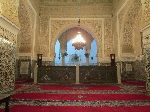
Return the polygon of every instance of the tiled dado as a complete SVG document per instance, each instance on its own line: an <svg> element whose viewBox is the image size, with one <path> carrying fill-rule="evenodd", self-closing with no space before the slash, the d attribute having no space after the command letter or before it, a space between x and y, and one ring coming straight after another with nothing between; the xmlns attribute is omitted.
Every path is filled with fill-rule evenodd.
<svg viewBox="0 0 150 112"><path fill-rule="evenodd" d="M15 56L16 58L15 53L16 45L8 40L7 40L1 36L0 37L0 56L1 54L0 63L0 93L3 93L11 91L14 89L14 84L15 76L14 78L15 74L14 76L15 72L14 74L15 70Z"/></svg>
<svg viewBox="0 0 150 112"><path fill-rule="evenodd" d="M17 34L19 30L16 26L12 24L12 22L3 17L0 17L0 93L7 93L13 90L14 89L15 75L15 67L16 51L16 46Z"/></svg>

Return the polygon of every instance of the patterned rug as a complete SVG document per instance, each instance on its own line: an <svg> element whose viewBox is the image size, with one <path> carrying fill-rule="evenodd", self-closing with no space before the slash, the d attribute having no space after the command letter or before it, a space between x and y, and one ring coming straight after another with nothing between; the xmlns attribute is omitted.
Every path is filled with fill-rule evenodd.
<svg viewBox="0 0 150 112"><path fill-rule="evenodd" d="M70 86L64 85L24 85L18 89L16 89L16 91L11 100L10 104L11 108L11 112L26 112L24 111L33 112L121 112L119 111L126 112L150 112L150 96L146 95L145 86L145 85L140 84L136 83L132 84L124 83L121 85L82 85L68 85Z"/></svg>
<svg viewBox="0 0 150 112"><path fill-rule="evenodd" d="M18 106L14 106L11 108L11 112L150 112L149 109L150 111L150 106L140 106L124 107L123 106L117 107L105 107L107 106L101 107L81 106L34 106L20 105L16 105ZM0 112L4 112L5 111L0 111Z"/></svg>

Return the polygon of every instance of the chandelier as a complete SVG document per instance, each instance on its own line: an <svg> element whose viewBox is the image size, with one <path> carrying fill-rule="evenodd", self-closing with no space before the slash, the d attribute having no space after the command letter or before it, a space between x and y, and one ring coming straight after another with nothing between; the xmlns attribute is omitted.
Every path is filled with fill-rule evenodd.
<svg viewBox="0 0 150 112"><path fill-rule="evenodd" d="M86 44L86 42L83 37L82 38L81 32L78 32L76 36L72 41L72 46L76 47L74 48L78 50L83 49L83 48Z"/></svg>
<svg viewBox="0 0 150 112"><path fill-rule="evenodd" d="M72 46L74 46L76 51L77 50L83 49L83 48L86 44L86 42L83 37L82 38L81 32L78 31L76 36L75 37L72 41ZM80 21L81 23L80 18L80 13L81 9L80 11L81 6L80 8L80 2L82 1L78 0L78 7L77 8L79 9L77 9L78 23L78 27L80 27Z"/></svg>

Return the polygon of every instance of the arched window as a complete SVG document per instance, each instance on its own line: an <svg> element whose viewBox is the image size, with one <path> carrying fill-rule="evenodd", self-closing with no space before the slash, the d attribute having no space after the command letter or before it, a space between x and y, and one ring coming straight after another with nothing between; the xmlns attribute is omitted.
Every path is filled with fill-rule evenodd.
<svg viewBox="0 0 150 112"><path fill-rule="evenodd" d="M61 52L60 44L59 40L57 40L55 46L55 65L61 65L61 60L62 56L61 58L61 53L60 50Z"/></svg>
<svg viewBox="0 0 150 112"><path fill-rule="evenodd" d="M91 47L89 59L90 65L96 65L97 63L97 47L96 40L94 39L91 44Z"/></svg>
<svg viewBox="0 0 150 112"><path fill-rule="evenodd" d="M62 34L56 42L55 49L55 65L66 65L70 66L77 65L96 65L97 63L97 44L95 39L94 41L94 39L90 33L83 29L79 27L76 27L69 29L66 31L62 33ZM86 42L84 43L80 42L82 39ZM89 46L91 46L90 53L89 52ZM63 45L59 45L61 44L65 44ZM61 49L63 49L63 51L61 51ZM67 51L64 52L64 50L65 50ZM63 47L61 48L60 46L61 46ZM85 45L88 44L90 45ZM79 35L80 33L80 37ZM79 44L78 42L79 41Z"/></svg>
<svg viewBox="0 0 150 112"><path fill-rule="evenodd" d="M74 46L72 46L72 42L70 39L67 43L67 49L66 51L68 55L66 56L65 57L65 65L69 66L80 65L86 65L85 49L85 48L79 50L75 50ZM97 45L95 40L94 39L91 43L91 46L89 58L89 64L92 65L96 65L97 63ZM62 57L61 52L60 43L57 39L55 46L55 65L57 66L62 64Z"/></svg>
<svg viewBox="0 0 150 112"><path fill-rule="evenodd" d="M82 65L86 63L86 59L84 53L85 55L85 49L84 48L79 50L75 50L74 46L72 46L72 41L71 40L67 42L67 54L68 54L65 58L65 64L68 65L78 65L76 64L81 65Z"/></svg>

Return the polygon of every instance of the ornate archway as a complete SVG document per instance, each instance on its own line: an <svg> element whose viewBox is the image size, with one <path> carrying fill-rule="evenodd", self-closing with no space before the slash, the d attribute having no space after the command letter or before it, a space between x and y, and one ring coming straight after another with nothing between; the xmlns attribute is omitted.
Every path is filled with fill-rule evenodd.
<svg viewBox="0 0 150 112"><path fill-rule="evenodd" d="M70 19L64 19L54 18L49 20L51 20L50 24L51 22L51 32L50 47L50 56L53 61L54 57L54 54L55 44L57 40L61 35L61 34L69 29L77 26L77 20L76 18ZM81 19L81 22L80 27L86 31L90 34L91 34L94 39L96 40L97 44L98 52L97 50L98 56L98 58L102 57L102 46L101 48L102 42L102 20L101 18L99 19Z"/></svg>
<svg viewBox="0 0 150 112"><path fill-rule="evenodd" d="M87 63L84 63L84 64L89 65L89 62L91 54L92 54L93 58L92 56L91 59L94 60L92 59L97 60L97 43L96 41L90 33L78 26L77 28L77 26L72 28L71 28L62 33L58 39L57 40L55 44L56 44L55 47L55 61L60 62L59 60L61 59L62 61L62 65L67 64L72 65L77 64L77 63L70 63L73 62L74 56L79 57L77 58L81 58L78 61L78 64L82 65L83 65L83 62L83 61ZM75 50L77 49L73 46L72 45L72 39L76 38L75 37L78 33L79 31L80 33L81 34L83 38L86 42L85 46L81 49ZM92 50L94 46L94 48L96 52L91 53L91 46L94 39L95 44L96 45L92 46ZM60 42L58 47L57 43L58 45L58 41L59 42ZM64 54L68 54L66 55L64 57ZM70 60L68 59L69 57L70 59ZM94 53L96 54L93 54Z"/></svg>

